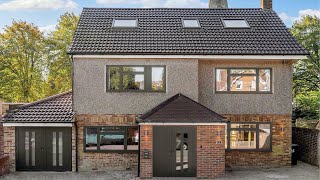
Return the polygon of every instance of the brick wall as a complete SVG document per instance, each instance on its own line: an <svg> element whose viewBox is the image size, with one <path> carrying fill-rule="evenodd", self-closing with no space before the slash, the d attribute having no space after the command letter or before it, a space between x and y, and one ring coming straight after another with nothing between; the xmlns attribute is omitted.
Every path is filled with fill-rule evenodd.
<svg viewBox="0 0 320 180"><path fill-rule="evenodd" d="M3 127L2 123L0 123L0 158L3 154L3 149L4 145L3 136ZM1 122L1 118L0 119ZM1 113L0 115L1 116Z"/></svg>
<svg viewBox="0 0 320 180"><path fill-rule="evenodd" d="M320 130L314 129L298 128L294 127L292 133L293 137L292 142L299 145L297 153L298 153L298 159L310 164L320 167Z"/></svg>
<svg viewBox="0 0 320 180"><path fill-rule="evenodd" d="M226 151L226 166L235 169L244 169L249 167L251 168L256 167L254 168L276 167L291 166L291 148L292 130L291 115L255 115L252 114L248 115L223 115L227 118L232 122L272 122L272 152L250 152L230 151ZM282 133L281 128L285 128Z"/></svg>
<svg viewBox="0 0 320 180"><path fill-rule="evenodd" d="M153 177L153 171L152 160L153 162L152 156L153 158L152 145L153 129L151 125L144 125L140 126L140 177L143 178L149 178ZM142 159L144 150L149 150L150 152L150 159Z"/></svg>
<svg viewBox="0 0 320 180"><path fill-rule="evenodd" d="M220 176L224 174L225 170L225 126L197 126L197 178L215 178Z"/></svg>
<svg viewBox="0 0 320 180"><path fill-rule="evenodd" d="M138 153L108 153L102 152L104 153L90 152L84 152L84 126L109 126L107 125L115 126L120 125L118 126L124 125L122 126L131 125L136 125L135 115L85 115L76 115L76 121L78 128L78 165L79 171L90 171L95 170L99 171L112 170L120 170L137 169L138 163Z"/></svg>
<svg viewBox="0 0 320 180"><path fill-rule="evenodd" d="M14 172L15 170L15 127L3 127L4 137L4 155L8 155L9 157L9 164L10 172Z"/></svg>
<svg viewBox="0 0 320 180"><path fill-rule="evenodd" d="M9 156L3 156L1 157L0 155L0 176L7 174L10 172L9 169Z"/></svg>

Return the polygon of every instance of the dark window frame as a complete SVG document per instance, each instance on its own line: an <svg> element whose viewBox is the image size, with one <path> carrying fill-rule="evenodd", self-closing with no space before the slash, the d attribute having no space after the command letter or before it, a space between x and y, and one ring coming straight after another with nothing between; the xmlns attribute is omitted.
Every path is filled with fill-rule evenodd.
<svg viewBox="0 0 320 180"><path fill-rule="evenodd" d="M221 22L222 22L224 28L227 29L251 29L251 27L247 20L248 19L240 18L221 18ZM238 21L236 20L241 20L245 22L246 23L248 27L228 27L225 22L225 20L234 20Z"/></svg>
<svg viewBox="0 0 320 180"><path fill-rule="evenodd" d="M164 65L107 65L106 68L106 91L109 92L141 92L160 93L166 93L166 80L167 76L166 71L166 66ZM144 90L127 90L123 89L123 75L126 74L143 74L144 76ZM152 90L152 68L154 68L155 67L163 67L164 69L164 73L165 77L163 80L163 82L164 90ZM118 67L120 70L119 75L120 73L120 79L119 90L115 90L109 89L109 80L110 82L109 69L111 67ZM123 68L126 67L144 67L144 72L131 72L129 73L123 72Z"/></svg>
<svg viewBox="0 0 320 180"><path fill-rule="evenodd" d="M242 67L244 68L238 67L234 68L230 67L219 67L215 68L215 80L214 78L215 93L220 94L272 94L273 92L273 73L272 68L269 67L265 68L254 68ZM254 91L231 91L230 88L230 77L232 76L255 76L256 78L256 90ZM260 91L259 88L259 70L263 70L266 69L270 71L270 91ZM219 69L227 70L227 91L218 91L217 88L217 74ZM234 74L236 73L231 74L231 70L239 70L237 69L242 69L246 70L253 69L257 72L254 74Z"/></svg>
<svg viewBox="0 0 320 180"><path fill-rule="evenodd" d="M139 126L132 125L130 126L85 126L83 130L83 148L84 152L104 153L138 153L139 149L139 142L138 145L138 150L127 150L127 141L128 139L127 134L128 132L128 128L136 127L138 130L139 132ZM101 150L100 147L100 133L101 135L99 128L103 128L104 127L113 127L122 128L120 129L124 130L124 150ZM86 147L86 136L87 128L97 128L97 150L87 150Z"/></svg>
<svg viewBox="0 0 320 180"><path fill-rule="evenodd" d="M139 26L139 22L138 18L113 18L112 22L112 26L111 26L112 28L121 29L126 29L130 28L131 29L138 28ZM115 21L117 20L134 20L136 21L135 26L115 26Z"/></svg>
<svg viewBox="0 0 320 180"><path fill-rule="evenodd" d="M182 23L182 27L186 29L200 29L201 27L201 25L199 19L195 18L183 18L181 19ZM185 20L193 20L197 21L198 27L186 27L184 21Z"/></svg>
<svg viewBox="0 0 320 180"><path fill-rule="evenodd" d="M230 122L228 123L227 124L227 146L226 150L229 151L245 151L262 152L272 152L272 140L273 132L272 134L273 126L272 122ZM256 149L231 149L230 146L231 141L230 140L230 135L231 131L254 131L256 134ZM266 149L260 149L259 146L259 139L260 135L259 126L261 124L269 124L270 126L270 148ZM257 126L254 128L231 128L231 124L254 124Z"/></svg>

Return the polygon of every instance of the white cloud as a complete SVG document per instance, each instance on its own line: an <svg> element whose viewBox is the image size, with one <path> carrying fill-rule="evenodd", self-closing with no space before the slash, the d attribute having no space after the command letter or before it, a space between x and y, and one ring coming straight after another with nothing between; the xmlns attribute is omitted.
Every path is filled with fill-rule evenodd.
<svg viewBox="0 0 320 180"><path fill-rule="evenodd" d="M61 9L75 9L79 6L78 5L74 0L13 0L11 1L0 3L0 10L4 10L8 11L26 9L54 9L52 10Z"/></svg>
<svg viewBox="0 0 320 180"><path fill-rule="evenodd" d="M49 25L47 26L39 27L39 30L45 34L49 34L51 32L55 30L55 26L57 25Z"/></svg>
<svg viewBox="0 0 320 180"><path fill-rule="evenodd" d="M291 24L296 21L299 20L301 20L303 16L307 15L316 16L320 18L320 9L316 10L318 9L303 9L305 10L301 10L298 12L298 16L290 16L287 14L283 12L282 12L278 14L281 19L287 24Z"/></svg>
<svg viewBox="0 0 320 180"><path fill-rule="evenodd" d="M203 2L200 1L202 0L133 0L129 1L125 0L96 0L96 4L113 5L126 4L135 5L146 8L159 8L163 7L170 8L204 8L208 7L208 4Z"/></svg>

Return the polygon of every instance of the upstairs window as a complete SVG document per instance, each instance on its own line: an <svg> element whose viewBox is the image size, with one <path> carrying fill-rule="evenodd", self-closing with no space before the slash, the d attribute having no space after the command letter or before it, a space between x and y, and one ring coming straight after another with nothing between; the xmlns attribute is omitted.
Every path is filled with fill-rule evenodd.
<svg viewBox="0 0 320 180"><path fill-rule="evenodd" d="M199 28L201 27L198 19L182 19L182 23L184 28Z"/></svg>
<svg viewBox="0 0 320 180"><path fill-rule="evenodd" d="M107 91L114 92L165 92L166 88L166 72L165 66L155 66L107 66Z"/></svg>
<svg viewBox="0 0 320 180"><path fill-rule="evenodd" d="M243 19L223 19L222 21L225 28L250 28L250 27L247 21Z"/></svg>
<svg viewBox="0 0 320 180"><path fill-rule="evenodd" d="M112 27L117 28L136 28L138 25L138 20L136 19L114 19L113 22Z"/></svg>
<svg viewBox="0 0 320 180"><path fill-rule="evenodd" d="M272 80L271 75L271 69L269 68L249 68L251 69L245 68L217 68L216 71L216 92L233 93L270 93L271 91Z"/></svg>

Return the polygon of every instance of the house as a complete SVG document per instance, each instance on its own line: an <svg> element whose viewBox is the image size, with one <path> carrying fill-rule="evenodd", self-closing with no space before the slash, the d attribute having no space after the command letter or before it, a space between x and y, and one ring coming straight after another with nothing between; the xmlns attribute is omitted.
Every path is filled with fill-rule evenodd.
<svg viewBox="0 0 320 180"><path fill-rule="evenodd" d="M272 9L272 0L261 0L262 8L256 9L204 8L200 9L156 8L133 9L117 8L84 8L69 52L73 59L73 90L22 107L4 117L4 154L10 154L11 171L18 170L97 171L136 169L142 178L177 176L182 177L214 178L223 175L226 167L234 169L245 168L291 166L292 63L307 56L308 52L295 40L279 17Z"/></svg>

